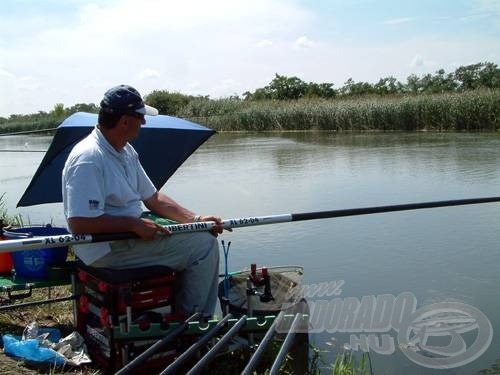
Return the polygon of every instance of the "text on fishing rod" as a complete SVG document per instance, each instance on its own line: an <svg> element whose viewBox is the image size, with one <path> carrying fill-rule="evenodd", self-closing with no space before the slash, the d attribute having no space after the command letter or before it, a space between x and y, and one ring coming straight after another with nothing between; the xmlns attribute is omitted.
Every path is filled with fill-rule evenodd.
<svg viewBox="0 0 500 375"><path fill-rule="evenodd" d="M89 238L87 235L83 234L76 234L74 235L67 235L56 237L54 236L45 238L45 245L47 245L59 243L71 243L88 240Z"/></svg>
<svg viewBox="0 0 500 375"><path fill-rule="evenodd" d="M244 225L253 224L259 223L259 218L255 217L251 217L247 218L233 219L228 220L229 224L232 226Z"/></svg>

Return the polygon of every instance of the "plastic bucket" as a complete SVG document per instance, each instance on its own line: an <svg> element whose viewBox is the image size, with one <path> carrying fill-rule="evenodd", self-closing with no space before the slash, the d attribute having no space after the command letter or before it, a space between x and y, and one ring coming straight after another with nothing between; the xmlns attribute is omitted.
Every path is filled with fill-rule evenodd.
<svg viewBox="0 0 500 375"><path fill-rule="evenodd" d="M28 278L48 278L48 266L65 263L68 253L68 247L61 247L59 248L43 248L35 250L30 250L13 252L12 255L16 276ZM4 236L9 239L20 239L38 236L48 236L68 234L69 233L65 228L59 227L48 226L34 226L11 229L4 231Z"/></svg>
<svg viewBox="0 0 500 375"><path fill-rule="evenodd" d="M11 253L6 252L8 253L0 253L0 274L9 274L12 272L13 264ZM0 234L0 241L5 239L7 238Z"/></svg>

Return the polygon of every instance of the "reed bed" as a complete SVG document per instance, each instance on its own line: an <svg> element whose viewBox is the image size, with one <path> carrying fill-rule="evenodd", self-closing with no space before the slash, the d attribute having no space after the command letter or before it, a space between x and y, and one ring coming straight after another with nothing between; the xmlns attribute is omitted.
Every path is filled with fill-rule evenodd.
<svg viewBox="0 0 500 375"><path fill-rule="evenodd" d="M406 95L363 96L352 98L281 100L243 100L236 98L213 99L203 98L194 98L175 115L191 120L219 131L277 131L309 130L350 131L356 132L367 131L497 131L500 127L500 89L481 89L455 93ZM56 128L64 118L38 116L30 120L19 119L0 122L0 133L21 132Z"/></svg>
<svg viewBox="0 0 500 375"><path fill-rule="evenodd" d="M496 131L500 126L500 90L477 90L460 93L383 97L363 97L355 99L304 99L292 101L245 101L237 99L227 99L213 100L203 99L192 101L181 111L180 116L203 124L218 131L306 130L357 131Z"/></svg>
<svg viewBox="0 0 500 375"><path fill-rule="evenodd" d="M40 118L38 119L34 119L27 121L26 120L10 121L4 123L0 123L0 133L8 133L23 132L43 130L56 128L64 119L44 118Z"/></svg>

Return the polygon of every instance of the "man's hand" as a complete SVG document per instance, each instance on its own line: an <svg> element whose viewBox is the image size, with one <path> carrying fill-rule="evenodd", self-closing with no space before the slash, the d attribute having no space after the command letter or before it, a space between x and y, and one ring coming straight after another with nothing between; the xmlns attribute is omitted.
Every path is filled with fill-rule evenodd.
<svg viewBox="0 0 500 375"><path fill-rule="evenodd" d="M223 232L222 221L223 220L219 217L215 216L201 216L200 219L200 221L214 221L216 224L212 229L211 231L213 235L217 237L217 236Z"/></svg>
<svg viewBox="0 0 500 375"><path fill-rule="evenodd" d="M141 239L146 240L152 240L159 234L170 235L170 231L160 225L149 219L142 218L137 221L137 225L134 227L134 231Z"/></svg>

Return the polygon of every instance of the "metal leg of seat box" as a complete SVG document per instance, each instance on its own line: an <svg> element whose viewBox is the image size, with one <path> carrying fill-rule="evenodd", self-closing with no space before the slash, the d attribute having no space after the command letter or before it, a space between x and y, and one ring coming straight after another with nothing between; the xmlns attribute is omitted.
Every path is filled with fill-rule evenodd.
<svg viewBox="0 0 500 375"><path fill-rule="evenodd" d="M200 348L208 343L227 323L232 316L233 315L229 314L222 319L203 336L183 353L163 371L159 375L177 374L179 369L184 363L188 359L196 353Z"/></svg>
<svg viewBox="0 0 500 375"><path fill-rule="evenodd" d="M200 373L206 365L212 361L215 356L227 343L246 323L247 315L243 315L233 326L230 330L227 331L213 347L209 350L187 374L188 375L194 375Z"/></svg>
<svg viewBox="0 0 500 375"><path fill-rule="evenodd" d="M269 343L270 343L276 332L276 326L280 323L284 316L284 312L280 312L280 313L275 319L255 351L249 360L246 366L240 375L251 375L253 370L258 363L260 359L265 351Z"/></svg>
<svg viewBox="0 0 500 375"><path fill-rule="evenodd" d="M275 360L272 366L270 371L270 375L277 375L280 368L286 356L293 341L302 316L299 312L295 317L288 332Z"/></svg>
<svg viewBox="0 0 500 375"><path fill-rule="evenodd" d="M135 369L146 360L183 332L188 328L189 323L200 317L200 313L195 313L183 322L171 332L166 336L154 344L149 348L134 359L117 372L116 371L115 375L123 375L131 373Z"/></svg>

